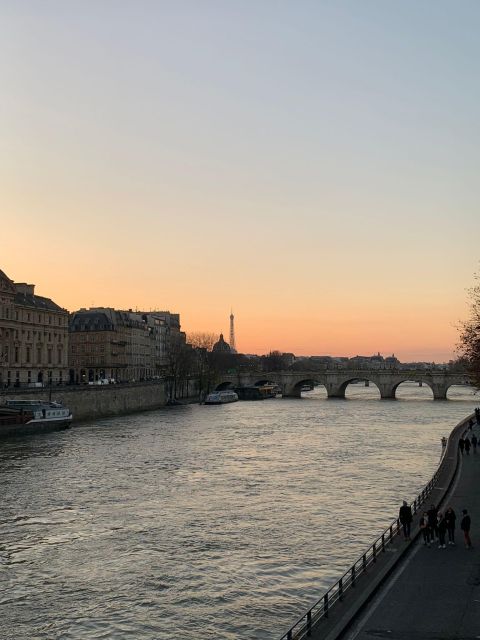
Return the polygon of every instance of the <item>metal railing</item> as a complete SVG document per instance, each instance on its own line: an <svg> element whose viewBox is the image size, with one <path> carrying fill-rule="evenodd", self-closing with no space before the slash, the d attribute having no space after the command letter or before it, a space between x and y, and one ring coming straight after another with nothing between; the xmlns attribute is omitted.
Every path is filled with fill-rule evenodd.
<svg viewBox="0 0 480 640"><path fill-rule="evenodd" d="M401 525L399 519L395 519L384 531L367 550L359 557L333 586L313 604L307 612L282 636L280 640L301 640L310 636L314 626L322 619L328 618L330 608L337 602L343 600L346 591L356 587L356 583L359 577L369 569L372 565L376 563L379 555L385 553L386 547L394 541L395 537L401 533ZM425 503L437 482L445 455L448 446L442 446L442 454L439 466L432 478L411 504L412 513L416 514L420 506Z"/></svg>

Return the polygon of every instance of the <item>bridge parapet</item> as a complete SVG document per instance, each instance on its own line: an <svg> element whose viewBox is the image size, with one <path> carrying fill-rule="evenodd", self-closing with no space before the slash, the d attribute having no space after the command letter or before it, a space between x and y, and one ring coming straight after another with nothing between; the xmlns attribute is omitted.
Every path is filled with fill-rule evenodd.
<svg viewBox="0 0 480 640"><path fill-rule="evenodd" d="M466 374L443 371L416 369L383 369L328 369L320 371L300 371L252 372L226 375L222 377L217 386L249 386L268 381L278 384L282 392L283 397L301 397L301 387L306 384L320 384L326 387L328 398L344 398L346 389L351 382L361 380L368 380L378 387L382 399L395 399L396 390L401 383L408 381L420 382L430 387L435 400L446 400L448 388L453 385L467 385L471 384Z"/></svg>

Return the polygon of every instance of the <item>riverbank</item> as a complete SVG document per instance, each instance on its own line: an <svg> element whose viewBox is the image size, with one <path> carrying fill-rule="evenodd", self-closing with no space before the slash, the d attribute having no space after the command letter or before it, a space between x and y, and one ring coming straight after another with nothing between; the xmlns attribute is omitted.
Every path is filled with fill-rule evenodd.
<svg viewBox="0 0 480 640"><path fill-rule="evenodd" d="M466 431L471 415L462 420L452 431L437 472L412 504L414 514L411 541L404 541L398 520L391 525L380 539L356 562L339 583L333 586L304 617L281 639L300 640L307 636L315 640L352 640L357 637L366 640L371 637L370 628L376 629L375 635L392 634L392 637L428 637L445 631L436 614L439 600L449 599L442 610L451 610L447 628L459 629L458 616L464 614L465 601L475 606L474 589L466 580L463 589L457 588L465 569L465 558L459 559L452 556L452 552L463 546L460 539L458 547L449 547L439 562L434 559L435 589L431 589L432 573L432 555L422 554L405 572L404 562L410 562L410 557L418 553L420 540L419 521L424 511L433 503L441 510L452 504L457 514L457 530L461 517L461 511L468 504L469 511L480 521L480 498L476 489L480 468L480 454L460 457L458 450L458 439ZM370 605L375 597L383 598L382 591L389 591L390 584L395 584L395 588L383 601L382 611L377 611L377 605ZM467 558L468 572L477 572L478 555L472 552ZM423 621L424 633L417 636L418 625L412 633L412 619ZM455 611L450 602L452 591L456 592L459 606ZM396 626L391 623L394 611L398 631L391 631ZM467 473L464 472L463 460L468 461ZM401 573L401 581L397 584L396 579ZM411 581L419 583L412 589ZM363 623L356 622L362 614ZM449 588L450 581L456 589ZM383 632L376 631L383 626ZM369 617L369 607L373 613Z"/></svg>
<svg viewBox="0 0 480 640"><path fill-rule="evenodd" d="M52 400L60 402L71 410L75 422L83 420L113 416L160 408L167 404L167 391L165 382L163 380L152 382L110 385L72 386L35 389L7 390L0 392L0 404L4 404L7 399L15 399L48 400L50 396Z"/></svg>
<svg viewBox="0 0 480 640"><path fill-rule="evenodd" d="M338 636L339 640L370 640L374 628L376 637L409 638L478 638L478 622L480 618L480 545L479 541L480 501L478 486L480 475L480 454L458 455L458 439L461 433L457 430L452 445L457 448L453 452L458 463L458 472L450 491L441 503L440 511L452 506L456 516L455 544L440 548L436 539L430 547L425 546L418 530L409 546L407 556L360 618L353 621L345 633ZM463 509L467 509L472 521L472 534L473 548L466 548L463 532L460 528ZM479 438L480 430L476 424L473 431Z"/></svg>

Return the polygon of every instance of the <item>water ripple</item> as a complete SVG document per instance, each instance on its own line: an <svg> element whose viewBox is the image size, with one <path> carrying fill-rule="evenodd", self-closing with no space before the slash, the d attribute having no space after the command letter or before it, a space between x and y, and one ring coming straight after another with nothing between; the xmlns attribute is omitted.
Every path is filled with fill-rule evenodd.
<svg viewBox="0 0 480 640"><path fill-rule="evenodd" d="M428 389L403 384L397 402L379 402L376 389L353 385L346 401L327 401L321 391L312 391L306 399L240 403L218 408L188 406L78 425L70 431L2 443L0 454L1 511L0 530L0 605L4 605L1 639L95 640L112 639L160 640L175 637L190 640L276 639L354 561L395 515L401 500L412 498L432 474L440 454L440 438L474 407L474 398L454 389L449 403L431 402Z"/></svg>

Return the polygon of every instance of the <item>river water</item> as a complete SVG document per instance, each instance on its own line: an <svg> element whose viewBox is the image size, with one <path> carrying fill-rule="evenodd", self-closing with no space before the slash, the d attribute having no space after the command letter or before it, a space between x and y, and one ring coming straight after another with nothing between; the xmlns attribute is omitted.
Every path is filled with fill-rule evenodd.
<svg viewBox="0 0 480 640"><path fill-rule="evenodd" d="M138 640L277 639L333 583L396 515L402 499L412 499L432 475L441 454L440 438L473 409L478 399L466 388L451 388L448 402L433 402L430 390L406 383L398 389L398 401L381 401L376 387L349 386L346 400L328 400L320 389L303 395L302 399L279 399L211 407L192 405L75 425L70 431L0 442L0 638L9 640L134 638Z"/></svg>

